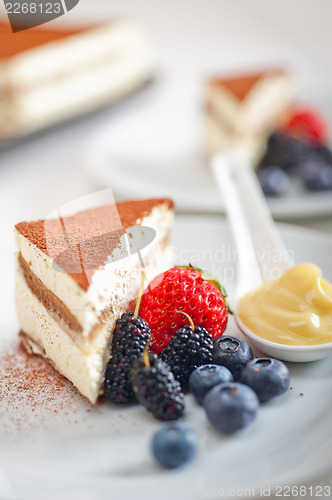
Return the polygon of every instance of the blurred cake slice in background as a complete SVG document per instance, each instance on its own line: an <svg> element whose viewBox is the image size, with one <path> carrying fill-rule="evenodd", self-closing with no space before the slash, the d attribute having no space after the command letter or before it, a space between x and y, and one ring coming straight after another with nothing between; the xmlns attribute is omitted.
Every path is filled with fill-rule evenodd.
<svg viewBox="0 0 332 500"><path fill-rule="evenodd" d="M293 81L287 73L280 69L270 69L254 73L238 75L230 77L220 77L211 79L206 86L204 127L205 146L208 154L213 154L219 151L233 149L243 153L251 161L255 163L264 150L267 136L279 123L292 102L294 94Z"/></svg>
<svg viewBox="0 0 332 500"><path fill-rule="evenodd" d="M102 107L134 91L151 78L153 69L152 51L144 31L133 21L117 19L103 25L73 29L52 30L45 28L35 28L13 34L8 23L0 22L0 140L16 138L73 118Z"/></svg>

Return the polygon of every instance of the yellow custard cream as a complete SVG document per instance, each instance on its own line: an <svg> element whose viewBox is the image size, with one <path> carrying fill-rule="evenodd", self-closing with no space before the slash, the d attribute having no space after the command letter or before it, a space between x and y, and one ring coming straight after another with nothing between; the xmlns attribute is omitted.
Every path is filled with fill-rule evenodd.
<svg viewBox="0 0 332 500"><path fill-rule="evenodd" d="M294 345L312 345L332 342L332 284L323 278L321 269L316 265L309 263L304 263L291 268L284 273L279 280L273 280L265 283L258 289L245 295L238 303L237 313L243 324L259 336L267 340L283 344Z"/></svg>

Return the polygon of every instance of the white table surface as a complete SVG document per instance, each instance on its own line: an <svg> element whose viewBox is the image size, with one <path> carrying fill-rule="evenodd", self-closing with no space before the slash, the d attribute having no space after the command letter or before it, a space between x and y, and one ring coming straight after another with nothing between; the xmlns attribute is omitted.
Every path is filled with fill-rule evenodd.
<svg viewBox="0 0 332 500"><path fill-rule="evenodd" d="M331 28L332 4L331 0L280 0L276 2L265 0L149 0L80 0L79 4L68 14L54 23L78 23L89 20L99 20L121 15L130 16L140 20L148 32L155 49L159 78L194 78L203 80L206 75L216 72L224 72L243 68L271 66L279 64L291 70L297 80L299 99L319 108L332 121L332 32ZM101 188L82 167L80 156L82 145L105 120L114 119L121 113L121 106L104 110L98 114L62 128L0 153L0 245L12 247L12 231L14 224L22 220L38 219L47 215L62 204ZM293 220L291 222L332 233L332 215L324 217ZM2 2L0 14L5 15ZM329 481L325 476L321 481Z"/></svg>

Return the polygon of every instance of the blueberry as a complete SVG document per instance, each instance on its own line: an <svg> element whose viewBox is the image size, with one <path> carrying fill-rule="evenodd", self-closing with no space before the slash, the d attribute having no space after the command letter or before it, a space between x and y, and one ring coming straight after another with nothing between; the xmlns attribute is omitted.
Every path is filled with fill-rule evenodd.
<svg viewBox="0 0 332 500"><path fill-rule="evenodd" d="M263 191L266 196L279 196L284 194L288 191L290 184L290 179L288 174L283 170L280 167L271 165L259 171L257 175Z"/></svg>
<svg viewBox="0 0 332 500"><path fill-rule="evenodd" d="M229 369L224 366L212 364L208 364L206 365L202 365L192 372L189 378L189 385L190 389L196 400L201 404L204 398L204 397L208 391L216 385L222 383L231 382L233 381L233 377Z"/></svg>
<svg viewBox="0 0 332 500"><path fill-rule="evenodd" d="M192 429L182 422L178 421L164 424L162 426L153 437L152 444L152 451L154 456L159 463L165 467L172 468L176 468L184 464L193 458L197 450L198 445L198 441L196 433Z"/></svg>
<svg viewBox="0 0 332 500"><path fill-rule="evenodd" d="M307 189L311 191L319 191L332 189L332 165L328 163L324 160L316 156L312 156L298 165L297 170L297 174L303 181Z"/></svg>
<svg viewBox="0 0 332 500"><path fill-rule="evenodd" d="M290 377L289 371L285 364L277 359L269 358L256 358L247 364L242 373L241 382L252 388L256 393L261 403L262 402L266 402L273 398L282 394L289 389Z"/></svg>
<svg viewBox="0 0 332 500"><path fill-rule="evenodd" d="M244 367L248 362L254 358L254 356L251 348L247 342L241 339L226 335L220 337L216 337L213 341L212 363L225 366L230 370L233 376L234 380L239 380Z"/></svg>
<svg viewBox="0 0 332 500"><path fill-rule="evenodd" d="M247 386L239 383L227 383L217 385L208 392L203 401L205 411L211 424L219 430L226 433L233 433L249 425L255 419L259 406L259 401L255 392Z"/></svg>
<svg viewBox="0 0 332 500"><path fill-rule="evenodd" d="M323 160L327 163L331 165L332 165L332 152L330 148L329 148L325 145L319 145L315 147L314 151L313 151L316 156Z"/></svg>

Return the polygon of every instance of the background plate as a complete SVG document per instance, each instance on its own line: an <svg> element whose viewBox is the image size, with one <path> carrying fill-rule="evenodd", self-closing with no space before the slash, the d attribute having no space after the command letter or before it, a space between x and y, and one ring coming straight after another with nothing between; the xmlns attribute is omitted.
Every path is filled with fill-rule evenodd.
<svg viewBox="0 0 332 500"><path fill-rule="evenodd" d="M129 498L137 500L181 499L192 500L214 496L240 498L248 491L260 497L262 488L271 488L269 497L273 497L275 485L300 484L310 486L322 473L326 482L332 470L332 369L331 358L312 363L290 364L292 390L281 397L262 406L254 423L246 429L230 437L219 434L210 427L202 409L195 403L190 395L186 396L186 421L198 432L200 443L198 456L192 463L182 469L172 471L160 469L152 460L149 449L151 437L160 425L140 406L117 407L102 403L93 407L73 389L70 383L59 385L59 381L50 374L48 384L38 384L37 373L28 391L16 386L16 393L10 387L22 378L23 360L12 375L15 380L4 379L4 361L0 360L0 498L12 499L80 499ZM177 216L173 237L178 263L190 262L209 268L225 284L232 300L236 276L236 258L228 229L217 217L195 217ZM285 225L279 227L287 247L294 251L297 262L310 260L320 265L328 279L332 280L330 261L332 249L332 238L316 232ZM1 252L0 302L2 306L0 323L1 333L1 358L15 340L18 328L13 303L12 250ZM236 327L231 320L227 332L238 334Z"/></svg>
<svg viewBox="0 0 332 500"><path fill-rule="evenodd" d="M97 129L84 148L81 160L86 168L102 187L111 187L117 199L136 198L138 192L140 197L170 197L174 199L178 210L183 212L218 213L223 210L223 203L209 169L208 159L204 155L202 140L202 89L190 81L179 79L159 82L147 92L138 97L114 120L110 119ZM267 200L274 217L284 218L316 216L332 213L332 191L315 193L310 193L294 182L288 196Z"/></svg>

